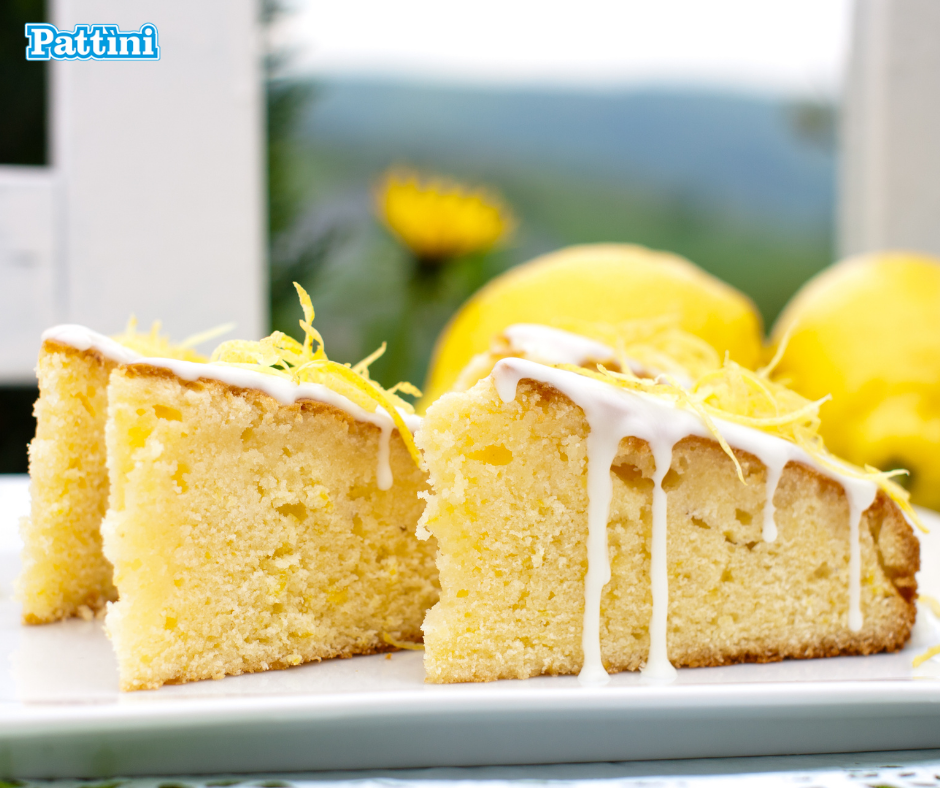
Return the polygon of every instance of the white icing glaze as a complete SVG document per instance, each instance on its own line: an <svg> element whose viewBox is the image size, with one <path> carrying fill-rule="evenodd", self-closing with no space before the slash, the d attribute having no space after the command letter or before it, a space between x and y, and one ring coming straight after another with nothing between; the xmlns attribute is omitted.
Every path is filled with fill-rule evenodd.
<svg viewBox="0 0 940 788"><path fill-rule="evenodd" d="M714 438L697 414L659 397L610 385L592 378L518 358L507 358L498 362L491 373L498 393L503 402L513 401L519 380L530 379L555 387L583 410L590 429L588 440L588 570L586 579L583 636L584 663L581 676L584 683L602 683L605 672L601 660L599 636L601 590L611 577L606 532L611 496L610 468L621 440L630 435L648 442L655 460L651 560L652 613L650 623L650 653L643 673L650 679L669 680L676 675L667 653L668 585L667 562L667 499L661 483L670 466L673 446L687 436ZM838 473L822 465L801 448L781 438L722 419L713 419L713 424L729 445L755 456L767 467L763 535L768 542L777 538L772 498L784 468L790 462L800 462L841 483L849 505L850 535L849 626L854 632L861 628L859 524L862 514L874 501L878 488L872 481Z"/></svg>
<svg viewBox="0 0 940 788"><path fill-rule="evenodd" d="M544 325L520 323L509 326L503 332L511 350L530 360L552 365L567 364L578 366L585 366L592 362L604 363L616 360L616 352L607 345L577 334ZM631 371L634 375L654 377L662 373L662 370L648 367L633 359L625 359ZM686 375L678 373L671 373L671 377L684 387L690 387L693 381Z"/></svg>
<svg viewBox="0 0 940 788"><path fill-rule="evenodd" d="M650 642L648 659L641 672L649 679L668 682L676 679L676 670L669 661L667 647L669 590L668 586L667 545L667 496L661 484L671 465L672 453L675 442L669 443L670 437L656 436L656 440L649 442L655 459L654 484L652 495L652 526L650 560L650 572L652 608L649 626L649 638Z"/></svg>
<svg viewBox="0 0 940 788"><path fill-rule="evenodd" d="M567 331L538 324L519 323L510 326L502 331L512 350L523 354L531 359L554 364L567 364L582 366L591 361L603 362L613 359L616 355L614 350L607 345Z"/></svg>
<svg viewBox="0 0 940 788"><path fill-rule="evenodd" d="M860 631L863 625L860 600L861 592L861 565L859 528L862 515L867 508L874 502L877 490L872 490L870 494L866 491L857 490L851 493L847 487L846 492L849 505L850 541L849 592L849 606L848 621L849 629L854 632Z"/></svg>
<svg viewBox="0 0 940 788"><path fill-rule="evenodd" d="M312 400L333 406L347 413L355 420L373 424L381 429L377 459L376 478L378 488L385 491L393 485L393 478L390 463L390 440L392 431L395 427L393 419L381 405L375 411L370 412L325 385L316 383L295 383L282 377L217 363L200 363L164 358L149 358L138 362L167 369L181 379L192 381L199 379L217 380L233 387L258 390L270 396L282 404L289 405L302 400ZM421 417L398 410L410 431L415 432L421 426Z"/></svg>
<svg viewBox="0 0 940 788"><path fill-rule="evenodd" d="M91 349L96 350L108 359L121 364L129 364L142 359L141 355L110 338L80 325L70 324L62 324L46 330L41 337L42 341L50 340L83 351Z"/></svg>
<svg viewBox="0 0 940 788"><path fill-rule="evenodd" d="M296 383L281 377L217 363L202 363L166 358L145 358L114 340L78 325L60 325L46 331L42 336L43 341L49 339L82 350L93 348L112 360L122 364L145 363L150 366L166 369L183 380L192 381L203 379L215 380L235 387L261 391L284 405L289 405L301 400L311 400L325 403L343 411L356 420L373 424L381 429L377 459L376 478L378 488L385 491L392 486L393 480L390 462L390 437L395 426L393 419L381 405L374 412L370 412L324 385L315 383ZM398 410L409 430L415 432L421 427L422 417Z"/></svg>
<svg viewBox="0 0 940 788"><path fill-rule="evenodd" d="M392 424L390 418L387 423L383 424L380 428L381 429L379 441L376 475L376 481L377 487L381 490L386 490L390 489L393 483L393 477L390 464L390 441L392 430Z"/></svg>

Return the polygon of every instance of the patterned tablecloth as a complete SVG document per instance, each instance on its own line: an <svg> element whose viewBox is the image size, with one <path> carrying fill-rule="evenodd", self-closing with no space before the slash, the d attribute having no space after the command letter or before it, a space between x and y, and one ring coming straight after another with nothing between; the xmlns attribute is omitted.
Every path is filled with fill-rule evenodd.
<svg viewBox="0 0 940 788"><path fill-rule="evenodd" d="M221 776L182 778L154 778L104 781L0 782L0 786L54 786L58 788L221 788L229 786L243 788L355 788L414 786L421 788L467 788L473 784L493 788L526 785L542 785L552 788L579 786L590 788L636 787L651 788L690 788L724 786L731 788L781 788L792 786L803 788L911 788L917 786L940 786L940 753L939 749L926 751L672 761L504 767L446 768L392 771L338 772L299 775Z"/></svg>

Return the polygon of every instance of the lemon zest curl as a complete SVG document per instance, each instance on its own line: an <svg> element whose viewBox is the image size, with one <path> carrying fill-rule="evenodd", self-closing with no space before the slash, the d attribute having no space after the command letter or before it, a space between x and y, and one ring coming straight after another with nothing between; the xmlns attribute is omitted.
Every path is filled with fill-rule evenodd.
<svg viewBox="0 0 940 788"><path fill-rule="evenodd" d="M916 668L931 658L940 654L940 645L937 645L928 649L927 651L915 657L912 661L912 667Z"/></svg>
<svg viewBox="0 0 940 788"><path fill-rule="evenodd" d="M666 314L654 317L634 319L617 323L608 323L577 320L558 320L553 323L556 327L593 339L611 347L620 369L630 369L635 362L652 372L665 373L681 378L695 379L720 366L720 358L716 350L703 339L682 329L677 315Z"/></svg>
<svg viewBox="0 0 940 788"><path fill-rule="evenodd" d="M206 358L190 347L230 329L228 325L195 335L179 344L170 343L169 337L160 333L162 325L160 320L154 321L148 333L139 333L137 329L137 318L131 314L124 332L112 337L115 341L147 358L168 358L199 363L205 362Z"/></svg>
<svg viewBox="0 0 940 788"><path fill-rule="evenodd" d="M920 593L922 594L918 594L917 601L927 606L934 615L940 620L940 601L929 595Z"/></svg>
<svg viewBox="0 0 940 788"><path fill-rule="evenodd" d="M388 391L369 377L369 366L385 353L386 343L354 366L330 360L326 354L322 337L313 326L315 314L311 299L306 291L295 282L304 317L298 322L305 335L302 343L278 330L260 341L234 340L220 344L212 354L211 362L285 378L295 384L314 383L323 385L353 402L372 414L380 407L390 416L412 458L420 466L421 458L402 413L414 414L413 406L398 396L397 391L420 397L420 391L409 383L401 382Z"/></svg>

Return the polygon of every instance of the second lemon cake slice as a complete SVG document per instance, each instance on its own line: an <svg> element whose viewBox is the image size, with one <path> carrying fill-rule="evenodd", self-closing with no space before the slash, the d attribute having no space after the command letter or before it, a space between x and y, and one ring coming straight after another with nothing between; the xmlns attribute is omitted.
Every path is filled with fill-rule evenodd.
<svg viewBox="0 0 940 788"><path fill-rule="evenodd" d="M321 348L313 352L312 308L304 325L309 337L303 346L278 333L260 343L225 343L209 365L151 360L117 369L110 383L107 435L112 504L103 525L104 551L113 565L120 601L111 606L106 623L117 653L123 689L153 688L164 684L284 667L326 658L388 650L394 642L420 641L423 613L438 598L432 546L415 540L414 529L424 503L417 497L426 480L417 466L407 420L415 426L404 402L370 381L364 366L353 369L328 361Z"/></svg>
<svg viewBox="0 0 940 788"><path fill-rule="evenodd" d="M848 466L825 452L816 435L818 405L728 361L686 386L623 374L541 364L522 358L505 358L468 391L446 394L430 407L418 440L430 473L431 492L421 525L438 540L441 599L425 619L425 666L431 682L481 681L578 672L589 684L606 680L605 672L643 669L652 679L670 678L676 668L896 650L907 641L914 618L919 545L901 511L911 511L903 492L884 475Z"/></svg>

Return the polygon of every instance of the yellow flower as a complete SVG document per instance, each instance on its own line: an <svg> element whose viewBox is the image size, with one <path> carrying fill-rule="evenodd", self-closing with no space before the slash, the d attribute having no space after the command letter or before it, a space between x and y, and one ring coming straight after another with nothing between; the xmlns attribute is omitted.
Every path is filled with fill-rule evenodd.
<svg viewBox="0 0 940 788"><path fill-rule="evenodd" d="M481 189L472 189L456 182L440 178L421 179L416 172L405 170L391 170L386 175L377 192L378 212L389 229L423 262L436 263L463 255L489 250L512 228L514 221L511 214L495 196Z"/></svg>

